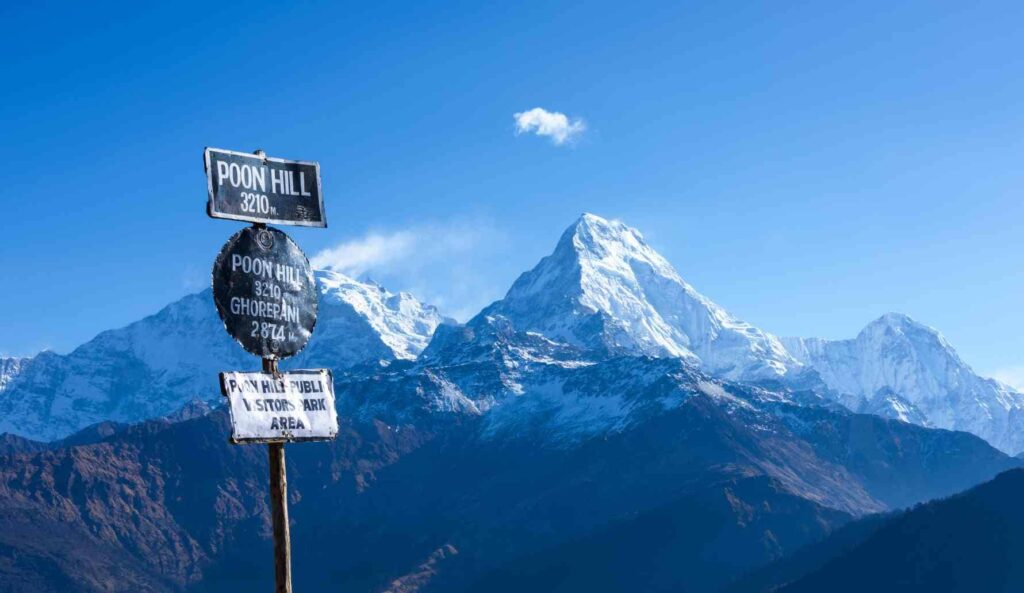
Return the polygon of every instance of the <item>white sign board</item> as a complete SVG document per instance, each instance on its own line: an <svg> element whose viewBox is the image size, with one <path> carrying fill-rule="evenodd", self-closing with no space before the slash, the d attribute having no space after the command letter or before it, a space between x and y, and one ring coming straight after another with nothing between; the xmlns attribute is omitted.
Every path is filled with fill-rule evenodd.
<svg viewBox="0 0 1024 593"><path fill-rule="evenodd" d="M225 372L220 374L222 392L229 399L232 428L231 440L235 443L254 442L285 442L335 439L338 429L332 374L328 369L301 370L282 373L277 377L271 374L256 372Z"/></svg>

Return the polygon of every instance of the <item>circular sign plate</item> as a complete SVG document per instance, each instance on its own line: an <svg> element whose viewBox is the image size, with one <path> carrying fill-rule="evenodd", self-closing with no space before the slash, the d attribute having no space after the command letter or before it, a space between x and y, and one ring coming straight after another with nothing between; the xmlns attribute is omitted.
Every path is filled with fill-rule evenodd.
<svg viewBox="0 0 1024 593"><path fill-rule="evenodd" d="M213 293L215 304L228 332L247 351L260 357L280 359L290 357L304 348L310 338L317 316L317 291L311 266L301 250L285 233L273 228L247 227L232 236L219 253L213 268Z"/></svg>

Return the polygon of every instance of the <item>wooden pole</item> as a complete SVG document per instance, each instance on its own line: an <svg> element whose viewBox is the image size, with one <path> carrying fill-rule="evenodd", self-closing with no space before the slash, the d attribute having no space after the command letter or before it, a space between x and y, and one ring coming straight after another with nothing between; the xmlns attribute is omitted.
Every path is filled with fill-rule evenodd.
<svg viewBox="0 0 1024 593"><path fill-rule="evenodd" d="M270 482L270 492L274 547L275 573L275 593L292 593L290 531L287 504L287 485L284 443L268 443L268 451ZM277 360L264 358L263 363L263 372L278 374Z"/></svg>

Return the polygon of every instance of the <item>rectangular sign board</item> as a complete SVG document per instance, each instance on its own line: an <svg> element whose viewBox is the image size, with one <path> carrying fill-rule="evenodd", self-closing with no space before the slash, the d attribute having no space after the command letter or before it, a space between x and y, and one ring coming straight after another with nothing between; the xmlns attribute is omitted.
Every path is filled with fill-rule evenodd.
<svg viewBox="0 0 1024 593"><path fill-rule="evenodd" d="M220 374L222 392L229 400L233 443L259 443L333 440L338 433L338 425L332 375L329 369L287 371L276 377L272 374L257 372L225 372Z"/></svg>
<svg viewBox="0 0 1024 593"><path fill-rule="evenodd" d="M207 147L204 152L204 160L208 183L208 213L209 217L253 222L316 227L327 227L321 188L319 163L313 162L288 160Z"/></svg>

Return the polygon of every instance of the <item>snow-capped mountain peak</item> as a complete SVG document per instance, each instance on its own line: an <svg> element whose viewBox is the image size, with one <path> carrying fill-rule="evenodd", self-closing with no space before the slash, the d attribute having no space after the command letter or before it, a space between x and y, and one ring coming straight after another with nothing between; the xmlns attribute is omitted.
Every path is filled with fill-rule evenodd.
<svg viewBox="0 0 1024 593"><path fill-rule="evenodd" d="M564 232L553 253L516 281L503 299L480 314L505 316L521 331L536 331L552 339L591 349L603 349L609 352L684 358L726 378L762 379L780 377L799 364L789 356L777 338L735 318L686 283L667 260L650 247L639 232L621 222L586 213Z"/></svg>
<svg viewBox="0 0 1024 593"><path fill-rule="evenodd" d="M846 393L871 398L880 391L891 390L915 402L929 394L936 397L944 390L962 385L976 376L967 364L963 362L950 344L938 331L903 314L887 313L865 326L853 340L830 341L818 338L795 339L787 338L783 342L794 356L815 368L829 385Z"/></svg>
<svg viewBox="0 0 1024 593"><path fill-rule="evenodd" d="M871 339L898 338L917 342L928 343L933 347L941 351L947 356L954 358L962 364L959 357L952 346L938 330L915 320L905 314L893 312L889 312L868 324L860 333Z"/></svg>
<svg viewBox="0 0 1024 593"><path fill-rule="evenodd" d="M1024 395L997 381L978 376L938 331L903 314L888 313L868 324L855 338L847 340L826 340L818 338L786 338L783 343L794 356L817 371L826 384L840 394L840 401L853 410L893 416L919 424L968 431L983 437L996 446L1012 453L1020 451L1024 446ZM896 408L908 408L914 411L907 417Z"/></svg>
<svg viewBox="0 0 1024 593"><path fill-rule="evenodd" d="M358 281L336 271L317 271L316 275L322 295L322 301L336 301L346 304L367 321L385 345L393 351L395 357L401 359L414 359L423 351L437 326L447 320L434 306L423 303L407 292L392 293L376 283Z"/></svg>

